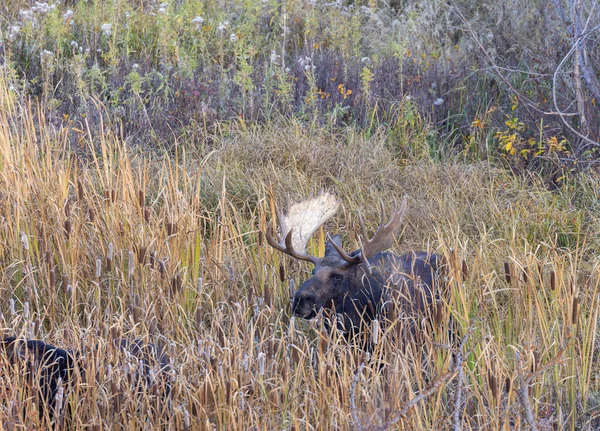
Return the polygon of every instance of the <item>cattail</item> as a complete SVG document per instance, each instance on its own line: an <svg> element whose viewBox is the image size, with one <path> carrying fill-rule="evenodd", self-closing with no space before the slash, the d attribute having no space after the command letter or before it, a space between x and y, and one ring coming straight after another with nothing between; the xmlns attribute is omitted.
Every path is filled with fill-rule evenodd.
<svg viewBox="0 0 600 431"><path fill-rule="evenodd" d="M138 262L143 265L147 264L146 263L147 248L146 246L142 246L138 248Z"/></svg>
<svg viewBox="0 0 600 431"><path fill-rule="evenodd" d="M262 352L261 351L258 355L257 359L258 367L258 372L260 376L263 376L265 372L265 367L266 355Z"/></svg>
<svg viewBox="0 0 600 431"><path fill-rule="evenodd" d="M111 191L111 200L113 204L116 200L116 196L117 192L116 189L113 188Z"/></svg>
<svg viewBox="0 0 600 431"><path fill-rule="evenodd" d="M282 282L282 284L285 280L285 269L283 265L283 264L280 263L279 268L279 274L280 282Z"/></svg>
<svg viewBox="0 0 600 431"><path fill-rule="evenodd" d="M96 280L99 280L101 276L102 268L102 263L101 259L97 258L96 261L95 276Z"/></svg>
<svg viewBox="0 0 600 431"><path fill-rule="evenodd" d="M159 259L158 261L159 265L159 271L163 279L166 273L166 268L165 264L163 260Z"/></svg>
<svg viewBox="0 0 600 431"><path fill-rule="evenodd" d="M114 246L112 242L108 244L107 256L106 259L106 268L109 273L112 269L112 267L114 256Z"/></svg>
<svg viewBox="0 0 600 431"><path fill-rule="evenodd" d="M64 392L63 382L61 377L59 377L57 383L58 389L55 398L56 402L56 406L59 411L62 407Z"/></svg>
<svg viewBox="0 0 600 431"><path fill-rule="evenodd" d="M202 277L198 277L197 284L197 295L201 295L203 286L203 279Z"/></svg>
<svg viewBox="0 0 600 431"><path fill-rule="evenodd" d="M504 263L505 277L506 281L508 285L511 285L511 269L509 261Z"/></svg>
<svg viewBox="0 0 600 431"><path fill-rule="evenodd" d="M69 218L71 214L71 209L70 202L67 198L65 201L64 208L64 213L66 218Z"/></svg>
<svg viewBox="0 0 600 431"><path fill-rule="evenodd" d="M66 290L66 294L69 299L71 299L73 296L73 286L70 284L68 284Z"/></svg>
<svg viewBox="0 0 600 431"><path fill-rule="evenodd" d="M176 234L177 232L177 227L176 223L174 223L168 222L166 225L167 232L167 236L169 237Z"/></svg>
<svg viewBox="0 0 600 431"><path fill-rule="evenodd" d="M529 277L529 267L527 266L523 268L523 279L524 283L528 283Z"/></svg>
<svg viewBox="0 0 600 431"><path fill-rule="evenodd" d="M83 201L84 197L84 189L83 185L80 180L77 180L77 196L79 201Z"/></svg>
<svg viewBox="0 0 600 431"><path fill-rule="evenodd" d="M463 259L462 263L462 267L463 281L467 279L468 277L469 272L468 267L466 260Z"/></svg>
<svg viewBox="0 0 600 431"><path fill-rule="evenodd" d="M441 327L443 319L444 310L444 306L443 302L440 301L436 303L436 304L434 312L434 322L436 327Z"/></svg>
<svg viewBox="0 0 600 431"><path fill-rule="evenodd" d="M25 320L29 320L30 309L29 302L25 302L24 305L23 310L24 318Z"/></svg>
<svg viewBox="0 0 600 431"><path fill-rule="evenodd" d="M145 195L144 190L140 189L138 191L138 201L140 208L143 208L145 204Z"/></svg>
<svg viewBox="0 0 600 431"><path fill-rule="evenodd" d="M550 287L552 291L554 291L556 287L556 276L554 271L553 269L550 273Z"/></svg>
<svg viewBox="0 0 600 431"><path fill-rule="evenodd" d="M572 317L571 321L574 326L577 326L579 315L579 300L577 297L573 297L572 306Z"/></svg>
<svg viewBox="0 0 600 431"><path fill-rule="evenodd" d="M15 302L13 298L10 298L9 303L9 307L11 315L12 316L16 315Z"/></svg>
<svg viewBox="0 0 600 431"><path fill-rule="evenodd" d="M21 232L21 238L20 236L22 246L25 251L25 252L29 252L29 245L28 236L23 232Z"/></svg>
<svg viewBox="0 0 600 431"><path fill-rule="evenodd" d="M493 396L496 399L498 399L498 384L496 376L495 376L490 372L488 372L488 383Z"/></svg>
<svg viewBox="0 0 600 431"><path fill-rule="evenodd" d="M147 207L145 207L144 210L144 219L147 224L150 223L150 219L151 213L150 209Z"/></svg>
<svg viewBox="0 0 600 431"><path fill-rule="evenodd" d="M149 263L151 268L154 268L155 266L157 253L158 252L154 251L150 253Z"/></svg>
<svg viewBox="0 0 600 431"><path fill-rule="evenodd" d="M34 328L34 334L37 336L39 334L41 326L41 320L38 316L35 321Z"/></svg>
<svg viewBox="0 0 600 431"><path fill-rule="evenodd" d="M505 393L508 394L510 393L511 387L511 378L507 376L505 380Z"/></svg>
<svg viewBox="0 0 600 431"><path fill-rule="evenodd" d="M127 276L130 280L133 274L134 258L133 251L129 250L128 253L128 267Z"/></svg>
<svg viewBox="0 0 600 431"><path fill-rule="evenodd" d="M265 303L269 306L273 305L272 304L271 299L270 289L269 289L266 284L264 287L264 297Z"/></svg>
<svg viewBox="0 0 600 431"><path fill-rule="evenodd" d="M184 428L186 429L190 429L191 424L190 419L190 415L188 410L184 407L183 406L184 418ZM245 397L239 397L242 399Z"/></svg>
<svg viewBox="0 0 600 431"><path fill-rule="evenodd" d="M372 322L372 327L371 340L374 345L378 344L379 339L380 325L379 320L375 318Z"/></svg>
<svg viewBox="0 0 600 431"><path fill-rule="evenodd" d="M95 213L93 208L89 208L88 211L88 219L90 223L94 223L95 219Z"/></svg>
<svg viewBox="0 0 600 431"><path fill-rule="evenodd" d="M258 232L258 247L262 247L263 243L263 232L264 231L260 230Z"/></svg>
<svg viewBox="0 0 600 431"><path fill-rule="evenodd" d="M372 303L371 300L368 300L367 305L368 310L371 316L375 316L375 311Z"/></svg>
<svg viewBox="0 0 600 431"><path fill-rule="evenodd" d="M289 282L289 290L290 298L292 298L294 297L296 288L295 287L295 283L294 279L290 279Z"/></svg>
<svg viewBox="0 0 600 431"><path fill-rule="evenodd" d="M197 307L195 311L195 322L197 327L201 327L203 322L203 316L202 311L200 307Z"/></svg>
<svg viewBox="0 0 600 431"><path fill-rule="evenodd" d="M64 223L64 233L67 240L70 238L71 230L71 223L70 219L66 219Z"/></svg>

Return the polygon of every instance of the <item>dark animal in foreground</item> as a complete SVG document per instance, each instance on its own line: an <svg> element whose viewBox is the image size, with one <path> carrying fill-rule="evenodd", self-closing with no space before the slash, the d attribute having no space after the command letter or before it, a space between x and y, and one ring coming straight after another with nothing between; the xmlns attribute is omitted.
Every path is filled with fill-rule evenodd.
<svg viewBox="0 0 600 431"><path fill-rule="evenodd" d="M36 389L32 396L37 397L40 419L46 417L51 421L66 408L65 404L68 397L67 392L76 381L86 381L86 351L67 350L51 345L39 340L24 340L13 337L5 337L0 343L0 367L7 365L8 374L23 373L28 387ZM171 384L168 375L170 371L170 361L168 355L157 346L137 339L127 339L123 338L115 340L114 346L118 348L123 355L129 357L134 363L135 371L130 373L134 377L131 381L136 393L157 389L162 400L167 402L170 394Z"/></svg>
<svg viewBox="0 0 600 431"><path fill-rule="evenodd" d="M369 240L360 213L359 218L362 235L362 247L348 254L342 248L340 235L336 235L327 242L324 256L320 258L305 253L306 243L315 230L334 214L339 204L335 196L325 193L316 198L291 205L287 214L280 213L281 240L275 240L268 227L266 234L268 242L272 247L297 259L314 263L313 276L302 284L292 299L292 310L295 315L311 320L322 310L337 320L337 327L349 337L364 333L365 328L375 319L382 320L397 317L402 320L410 332L414 335L423 316L431 314L433 304L438 297L435 280L440 264L437 255L420 251L398 255L386 251L394 244L394 236L401 226L407 207L407 197L403 199L399 209L395 208L388 222L384 223L385 215L382 204L381 222L374 236Z"/></svg>
<svg viewBox="0 0 600 431"><path fill-rule="evenodd" d="M61 386L64 388L73 378L77 365L77 354L72 351L62 349L38 340L20 340L14 337L7 337L2 340L0 351L0 357L4 357L3 352L6 356L8 363L16 373L23 373L29 387L37 387L39 402L39 414L41 419L46 411L51 418L57 410L57 395Z"/></svg>

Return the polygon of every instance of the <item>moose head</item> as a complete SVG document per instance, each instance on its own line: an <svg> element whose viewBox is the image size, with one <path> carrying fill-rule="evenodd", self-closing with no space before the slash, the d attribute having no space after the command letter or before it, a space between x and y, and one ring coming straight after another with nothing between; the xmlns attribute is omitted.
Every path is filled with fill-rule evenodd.
<svg viewBox="0 0 600 431"><path fill-rule="evenodd" d="M347 332L360 330L374 319L386 314L391 302L399 303L402 315L413 319L411 327L414 332L414 318L434 301L434 280L438 265L437 255L424 252L410 252L400 256L386 251L394 244L394 236L401 226L407 210L407 196L403 198L399 208L396 204L387 223L383 202L381 206L381 223L370 240L362 218L359 212L361 248L348 253L343 250L340 235L329 237L323 258L307 254L305 250L308 239L318 228L336 212L340 202L330 193L323 193L317 197L291 205L287 214L279 213L281 235L279 240L273 238L270 225L266 233L267 242L274 248L296 259L311 262L314 266L312 276L302 284L292 299L292 310L295 315L312 320L322 309L336 313L338 328Z"/></svg>

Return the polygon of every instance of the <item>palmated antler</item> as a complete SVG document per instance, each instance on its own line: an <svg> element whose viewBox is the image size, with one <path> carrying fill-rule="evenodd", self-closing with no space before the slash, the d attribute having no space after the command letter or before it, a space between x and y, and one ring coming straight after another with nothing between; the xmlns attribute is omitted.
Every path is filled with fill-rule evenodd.
<svg viewBox="0 0 600 431"><path fill-rule="evenodd" d="M271 233L271 224L267 227L266 236L268 242L272 247L297 259L308 261L316 265L321 259L310 255L305 252L307 242L313 233L334 214L339 206L339 202L337 198L329 193L322 193L318 196L289 206L288 213L279 212L279 218L281 233L279 241L275 240Z"/></svg>
<svg viewBox="0 0 600 431"><path fill-rule="evenodd" d="M350 264L354 264L362 262L368 265L368 260L379 253L388 249L394 244L394 236L401 225L408 207L407 198L405 194L399 209L394 199L394 209L388 222L384 225L385 219L385 210L383 202L381 202L381 221L377 230L371 239L365 240L368 236L361 214L359 213L359 222L362 236L361 241L363 241L359 253L348 254L332 240L332 244L343 259Z"/></svg>

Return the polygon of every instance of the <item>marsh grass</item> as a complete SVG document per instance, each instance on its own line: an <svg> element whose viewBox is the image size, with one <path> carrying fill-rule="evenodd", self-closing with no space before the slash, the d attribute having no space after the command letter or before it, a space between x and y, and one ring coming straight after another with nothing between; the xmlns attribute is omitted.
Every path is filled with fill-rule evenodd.
<svg viewBox="0 0 600 431"><path fill-rule="evenodd" d="M150 428L187 429L343 429L383 426L412 399L443 376L449 377L434 393L417 404L395 425L400 429L448 429L455 423L462 429L525 429L529 412L540 429L595 429L598 425L598 255L600 244L595 234L598 180L592 174L573 177L563 188L550 192L537 176L519 177L485 163L465 165L457 161L442 165L425 157L400 157L384 132L368 135L350 128L333 133L321 126L286 119L260 127L238 122L224 123L198 147L178 143L170 153L148 152L126 146L109 127L98 133L83 125L79 151L69 148L69 128L47 126L42 105L19 101L0 79L0 323L3 333L42 339L56 345L85 351L85 379L75 378L63 393L72 413L68 423L74 429ZM299 286L312 268L290 261L267 246L261 234L288 196L297 199L323 188L337 193L344 207L309 243L312 253L322 253L326 231L339 232L354 246L358 209L373 229L378 221L376 202L406 193L411 197L407 223L394 250L427 249L442 255L447 263L442 284L448 293L435 310L434 328L423 329L419 344L403 339L400 321L382 322L370 354L323 330L322 320L307 322L289 316L290 281ZM130 375L136 364L112 346L117 337L138 338L164 346L171 359L169 400L159 397L160 388L136 388ZM0 414L3 428L43 428L49 424L38 419L37 405L21 372L0 359ZM457 373L452 374L453 343L473 327L464 347L460 399ZM354 376L363 363L360 379Z"/></svg>

